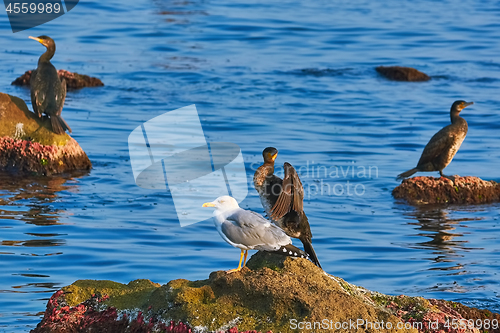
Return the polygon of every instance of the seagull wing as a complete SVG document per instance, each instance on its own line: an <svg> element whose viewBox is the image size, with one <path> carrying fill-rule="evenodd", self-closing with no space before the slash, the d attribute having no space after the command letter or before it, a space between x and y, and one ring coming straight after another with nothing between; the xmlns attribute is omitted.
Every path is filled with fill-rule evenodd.
<svg viewBox="0 0 500 333"><path fill-rule="evenodd" d="M291 240L284 232L284 231L272 224L260 215L254 212L241 209L239 209L231 215L227 217L225 221L222 222L221 231L226 238L232 243L242 245L251 249L270 251L276 251L282 246L291 244Z"/></svg>

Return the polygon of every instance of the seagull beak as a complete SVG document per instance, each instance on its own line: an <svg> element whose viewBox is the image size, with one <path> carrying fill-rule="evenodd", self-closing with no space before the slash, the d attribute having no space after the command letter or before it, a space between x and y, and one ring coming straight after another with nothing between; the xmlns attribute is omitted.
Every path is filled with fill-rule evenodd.
<svg viewBox="0 0 500 333"><path fill-rule="evenodd" d="M41 43L42 43L42 40L41 39L37 37L29 36L29 38L37 41Z"/></svg>
<svg viewBox="0 0 500 333"><path fill-rule="evenodd" d="M204 207L215 207L215 203L214 205L212 202L209 202L205 203L201 206Z"/></svg>

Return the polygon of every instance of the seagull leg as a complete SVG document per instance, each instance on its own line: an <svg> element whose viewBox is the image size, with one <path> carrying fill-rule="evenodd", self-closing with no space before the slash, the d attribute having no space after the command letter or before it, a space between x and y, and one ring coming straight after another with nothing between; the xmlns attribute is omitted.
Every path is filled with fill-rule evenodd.
<svg viewBox="0 0 500 333"><path fill-rule="evenodd" d="M244 253L243 267L245 267L245 265L248 253L248 250L245 250Z"/></svg>
<svg viewBox="0 0 500 333"><path fill-rule="evenodd" d="M244 250L241 250L240 257L239 265L238 268L227 271L227 273L231 273L240 271L242 267L242 262L244 254Z"/></svg>

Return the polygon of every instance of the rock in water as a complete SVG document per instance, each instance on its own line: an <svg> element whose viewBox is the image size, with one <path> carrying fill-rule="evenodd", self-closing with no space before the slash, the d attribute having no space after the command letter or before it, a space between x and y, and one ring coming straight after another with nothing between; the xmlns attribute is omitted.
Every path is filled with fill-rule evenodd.
<svg viewBox="0 0 500 333"><path fill-rule="evenodd" d="M80 280L55 293L50 299L43 319L31 333L80 332L217 332L236 333L238 329L279 332L435 332L445 329L446 320L459 322L474 316L478 318L500 319L500 315L485 311L478 311L446 301L404 296L389 296L367 290L326 273L307 260L280 256L265 252L257 252L240 272L229 274L223 271L212 272L207 280L191 281L183 279L173 280L162 286L147 280L135 280L126 285L110 281ZM474 332L465 328L464 332Z"/></svg>
<svg viewBox="0 0 500 333"><path fill-rule="evenodd" d="M86 154L75 140L66 133L59 135L52 132L49 119L39 118L29 110L24 101L16 97L0 93L0 171L5 171L23 174L40 174L45 175L61 173L76 170L88 170L93 166Z"/></svg>
<svg viewBox="0 0 500 333"><path fill-rule="evenodd" d="M431 79L428 75L415 69L410 67L392 66L376 66L376 71L383 76L390 80L399 81L408 81L412 82L427 81Z"/></svg>
<svg viewBox="0 0 500 333"><path fill-rule="evenodd" d="M64 78L66 80L67 88L70 89L78 89L86 87L90 87L105 86L100 79L81 74L69 72L70 71L60 69L58 71L58 75L60 79ZM32 70L28 70L22 75L14 80L11 84L19 86L30 86L30 82Z"/></svg>
<svg viewBox="0 0 500 333"><path fill-rule="evenodd" d="M499 184L493 181L485 181L477 177L469 177L471 176L462 177L456 176L455 180L455 184L450 180L446 178L424 177L415 177L406 179L398 186L392 192L395 199L405 199L408 203L416 205L427 204L478 204L500 202L500 188Z"/></svg>

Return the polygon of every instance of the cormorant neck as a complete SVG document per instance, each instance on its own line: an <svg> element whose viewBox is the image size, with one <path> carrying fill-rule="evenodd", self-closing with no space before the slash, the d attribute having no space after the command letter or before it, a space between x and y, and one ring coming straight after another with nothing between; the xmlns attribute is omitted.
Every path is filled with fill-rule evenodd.
<svg viewBox="0 0 500 333"><path fill-rule="evenodd" d="M270 162L265 162L263 165L265 169L267 172L267 176L273 175L274 173L274 161Z"/></svg>
<svg viewBox="0 0 500 333"><path fill-rule="evenodd" d="M47 48L46 52L41 55L38 62L48 62L51 60L55 53L55 45L53 46L47 47Z"/></svg>
<svg viewBox="0 0 500 333"><path fill-rule="evenodd" d="M451 112L450 115L452 125L454 123L455 123L461 119L462 119L459 114L459 112Z"/></svg>

